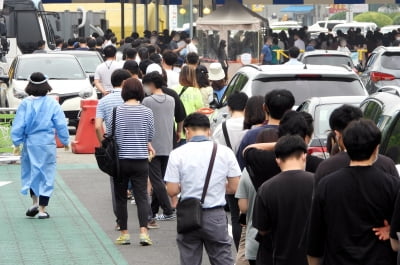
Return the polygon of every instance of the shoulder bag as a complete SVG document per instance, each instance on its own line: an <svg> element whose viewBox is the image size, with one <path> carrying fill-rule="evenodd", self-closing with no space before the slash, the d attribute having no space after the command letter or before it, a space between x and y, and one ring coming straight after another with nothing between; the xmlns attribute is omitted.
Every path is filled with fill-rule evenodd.
<svg viewBox="0 0 400 265"><path fill-rule="evenodd" d="M203 190L202 196L200 200L196 198L189 198L179 201L176 209L177 211L177 232L181 234L187 233L202 228L202 214L203 210L202 205L204 202L207 191L209 184L212 171L214 165L217 149L217 145L218 144L214 143L210 162L207 173Z"/></svg>
<svg viewBox="0 0 400 265"><path fill-rule="evenodd" d="M120 173L118 149L115 136L116 118L116 106L113 110L112 124L112 128L111 135L105 135L100 147L95 147L95 157L100 170L104 172L113 177L119 177Z"/></svg>
<svg viewBox="0 0 400 265"><path fill-rule="evenodd" d="M232 148L232 147L229 136L226 123L228 122L226 121L225 120L222 124L222 128L224 137L226 144L226 146L230 148L231 150Z"/></svg>

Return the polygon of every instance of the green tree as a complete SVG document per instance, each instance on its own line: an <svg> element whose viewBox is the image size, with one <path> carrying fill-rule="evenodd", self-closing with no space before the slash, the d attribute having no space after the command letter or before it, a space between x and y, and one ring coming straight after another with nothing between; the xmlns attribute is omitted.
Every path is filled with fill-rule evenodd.
<svg viewBox="0 0 400 265"><path fill-rule="evenodd" d="M400 14L396 16L393 18L393 25L400 25Z"/></svg>
<svg viewBox="0 0 400 265"><path fill-rule="evenodd" d="M346 18L346 11L344 11L336 13L330 17L329 16L329 20L345 20Z"/></svg>
<svg viewBox="0 0 400 265"><path fill-rule="evenodd" d="M372 22L376 23L379 27L382 27L387 25L391 25L393 22L393 20L388 16L382 13L376 12L365 12L354 17L354 20L358 22Z"/></svg>

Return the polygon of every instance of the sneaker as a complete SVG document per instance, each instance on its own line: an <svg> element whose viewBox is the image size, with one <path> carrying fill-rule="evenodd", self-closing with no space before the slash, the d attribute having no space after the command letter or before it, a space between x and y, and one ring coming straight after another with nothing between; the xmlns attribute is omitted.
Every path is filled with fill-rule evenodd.
<svg viewBox="0 0 400 265"><path fill-rule="evenodd" d="M46 219L50 218L50 215L46 212L42 213L39 213L38 219Z"/></svg>
<svg viewBox="0 0 400 265"><path fill-rule="evenodd" d="M168 221L176 219L176 215L177 214L173 213L169 215L161 214L157 214L155 218L155 220L160 221Z"/></svg>
<svg viewBox="0 0 400 265"><path fill-rule="evenodd" d="M147 246L152 245L152 242L148 234L140 234L140 244L143 246Z"/></svg>
<svg viewBox="0 0 400 265"><path fill-rule="evenodd" d="M156 229L160 228L160 227L155 220L152 220L148 222L147 228L150 229Z"/></svg>
<svg viewBox="0 0 400 265"><path fill-rule="evenodd" d="M120 227L118 223L117 223L115 227L115 231L120 231Z"/></svg>
<svg viewBox="0 0 400 265"><path fill-rule="evenodd" d="M130 200L130 204L135 205L136 205L136 202L134 197L133 196Z"/></svg>
<svg viewBox="0 0 400 265"><path fill-rule="evenodd" d="M29 208L26 213L26 216L31 217L35 217L39 212L39 207L37 206L33 206Z"/></svg>
<svg viewBox="0 0 400 265"><path fill-rule="evenodd" d="M130 235L128 234L122 234L116 239L115 244L118 245L130 245Z"/></svg>

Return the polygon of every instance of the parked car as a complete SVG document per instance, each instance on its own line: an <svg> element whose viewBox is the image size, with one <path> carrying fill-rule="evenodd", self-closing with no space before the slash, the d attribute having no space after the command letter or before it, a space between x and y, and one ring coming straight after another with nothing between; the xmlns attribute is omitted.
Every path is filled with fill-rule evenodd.
<svg viewBox="0 0 400 265"><path fill-rule="evenodd" d="M390 87L388 88L383 88L382 92L378 92L370 96L363 101L360 106L365 118L369 118L375 122L382 132L382 138L380 146L380 153L389 157L398 165L400 164L400 87Z"/></svg>
<svg viewBox="0 0 400 265"><path fill-rule="evenodd" d="M78 60L82 66L84 70L89 76L89 77L92 84L94 80L94 76L97 66L104 62L104 61L102 57L99 52L95 51L91 51L71 50L67 50L59 52L56 53L65 54L70 54L75 56Z"/></svg>
<svg viewBox="0 0 400 265"><path fill-rule="evenodd" d="M313 137L310 142L309 147L309 153L322 158L325 159L329 157L329 153L327 153L326 146L327 140L327 136L330 130L329 121L330 116L333 111L344 104L348 104L352 105L359 106L362 101L367 97L365 96L336 96L332 97L313 97L305 101L298 107L297 111L303 111L311 114L314 119L314 133Z"/></svg>
<svg viewBox="0 0 400 265"><path fill-rule="evenodd" d="M335 36L337 35L337 31L340 30L345 34L347 34L347 33L350 28L352 28L355 30L354 31L358 28L362 29L361 30L361 34L364 36L366 36L367 32L370 31L374 31L377 27L377 25L375 23L371 22L354 22L352 23L347 23L339 24L334 27L332 31Z"/></svg>
<svg viewBox="0 0 400 265"><path fill-rule="evenodd" d="M375 92L380 88L386 86L400 86L400 47L388 47L380 46L374 50L371 54L368 59L365 67L362 71L361 78L368 92L371 94Z"/></svg>
<svg viewBox="0 0 400 265"><path fill-rule="evenodd" d="M22 99L26 97L25 88L28 83L28 79L32 73L38 71L42 72L48 77L50 86L54 89L48 94L57 98L69 121L69 125L73 126L77 126L81 99L88 98L93 99L97 99L96 91L90 83L88 75L86 74L78 60L75 56L67 54L30 54L17 56L12 63L10 68L8 78L5 79L7 86L1 89L0 97L1 107L17 108Z"/></svg>
<svg viewBox="0 0 400 265"><path fill-rule="evenodd" d="M389 26L385 26L380 29L380 31L382 34L386 34L392 32L393 30L398 31L400 29L400 25L387 25Z"/></svg>
<svg viewBox="0 0 400 265"><path fill-rule="evenodd" d="M318 21L314 24L308 27L308 32L312 33L316 32L320 33L319 32L327 33L329 30L330 29L332 30L336 25L346 23L346 20L325 20L321 21Z"/></svg>
<svg viewBox="0 0 400 265"><path fill-rule="evenodd" d="M368 94L358 75L349 67L344 66L340 67L336 66L320 65L265 65L261 66L253 65L246 65L239 69L237 73L233 76L219 105L215 106L216 110L211 116L211 123L218 124L226 117L228 112L226 106L227 99L232 93L239 92L244 92L250 97L254 95L260 95L264 96L269 92L275 89L286 89L292 92L296 100L295 105L297 106L309 98L314 97L337 96L367 96Z"/></svg>
<svg viewBox="0 0 400 265"><path fill-rule="evenodd" d="M340 66L345 65L351 68L356 71L355 68L352 58L349 53L333 50L313 50L315 51L311 51L303 53L299 56L299 61L303 62L305 64L319 65L323 65Z"/></svg>

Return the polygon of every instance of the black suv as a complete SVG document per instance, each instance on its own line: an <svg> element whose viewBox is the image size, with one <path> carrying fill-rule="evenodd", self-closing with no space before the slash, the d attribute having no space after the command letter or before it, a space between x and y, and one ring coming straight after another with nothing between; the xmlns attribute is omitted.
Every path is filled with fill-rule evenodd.
<svg viewBox="0 0 400 265"><path fill-rule="evenodd" d="M400 88L392 88L382 89L383 91L371 95L361 103L360 107L363 112L365 118L369 118L375 122L382 132L382 139L380 149L380 153L389 157L392 158L396 165L400 163Z"/></svg>

